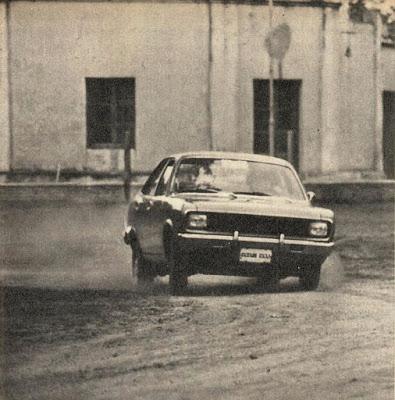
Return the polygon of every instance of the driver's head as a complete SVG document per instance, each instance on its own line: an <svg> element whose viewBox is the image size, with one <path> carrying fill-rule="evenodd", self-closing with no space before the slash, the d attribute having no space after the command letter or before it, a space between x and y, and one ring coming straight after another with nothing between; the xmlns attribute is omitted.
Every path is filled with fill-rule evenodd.
<svg viewBox="0 0 395 400"><path fill-rule="evenodd" d="M196 175L195 166L190 164L181 164L176 176L176 183L179 190L184 190L188 188L193 188L196 180Z"/></svg>

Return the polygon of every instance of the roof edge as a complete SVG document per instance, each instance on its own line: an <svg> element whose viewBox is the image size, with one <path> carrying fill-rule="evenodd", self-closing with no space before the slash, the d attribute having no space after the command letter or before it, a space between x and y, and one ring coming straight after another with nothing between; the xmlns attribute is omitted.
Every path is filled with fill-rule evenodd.
<svg viewBox="0 0 395 400"><path fill-rule="evenodd" d="M27 2L32 3L54 2L67 3L140 3L163 4L169 3L190 4L224 4L229 5L234 4L241 5L262 6L266 6L269 4L269 0L0 0L0 3ZM319 7L324 8L328 7L333 8L339 8L342 4L342 0L273 0L274 6L287 7Z"/></svg>
<svg viewBox="0 0 395 400"><path fill-rule="evenodd" d="M184 152L173 154L165 158L175 158L176 160L180 159L189 158L208 158L219 159L223 158L241 161L250 161L270 163L286 166L292 165L287 161L280 158L271 156L264 154L249 153L241 152L219 151L212 151L208 150L206 151L194 151Z"/></svg>

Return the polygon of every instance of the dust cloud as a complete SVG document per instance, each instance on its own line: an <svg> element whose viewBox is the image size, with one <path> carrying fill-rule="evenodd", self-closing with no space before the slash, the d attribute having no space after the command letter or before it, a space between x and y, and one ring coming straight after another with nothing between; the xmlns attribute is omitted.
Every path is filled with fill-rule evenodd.
<svg viewBox="0 0 395 400"><path fill-rule="evenodd" d="M327 291L335 289L341 286L344 280L345 275L344 272L344 268L342 260L339 254L335 250L325 261L321 268L321 276L319 288Z"/></svg>
<svg viewBox="0 0 395 400"><path fill-rule="evenodd" d="M128 289L130 285L130 271L131 251L123 243L122 237L124 205L96 205L89 204L73 205L56 203L47 205L25 204L5 206L0 209L0 223L7 230L0 230L0 240L2 257L0 279L3 285L18 286L65 288L79 288Z"/></svg>

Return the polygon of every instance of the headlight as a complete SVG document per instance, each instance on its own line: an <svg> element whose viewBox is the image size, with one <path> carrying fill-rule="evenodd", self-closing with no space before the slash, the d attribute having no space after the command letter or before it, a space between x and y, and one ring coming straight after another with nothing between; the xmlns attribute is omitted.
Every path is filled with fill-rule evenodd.
<svg viewBox="0 0 395 400"><path fill-rule="evenodd" d="M317 222L319 221L310 223L309 230L309 234L310 236L321 237L326 237L328 234L328 226L327 222Z"/></svg>
<svg viewBox="0 0 395 400"><path fill-rule="evenodd" d="M207 228L207 215L203 214L199 214L193 213L188 215L188 219L187 226L189 228L198 229L202 229Z"/></svg>

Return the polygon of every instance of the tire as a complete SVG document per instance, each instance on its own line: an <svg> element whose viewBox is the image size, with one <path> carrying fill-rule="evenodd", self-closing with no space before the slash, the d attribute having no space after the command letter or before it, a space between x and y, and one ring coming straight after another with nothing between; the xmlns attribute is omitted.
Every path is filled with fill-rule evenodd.
<svg viewBox="0 0 395 400"><path fill-rule="evenodd" d="M277 270L274 270L269 273L267 273L257 278L257 283L259 286L264 288L265 292L272 293L277 292L279 291L280 281L279 275Z"/></svg>
<svg viewBox="0 0 395 400"><path fill-rule="evenodd" d="M169 276L170 294L174 296L181 295L185 292L188 282L188 277L186 274L182 273L179 271L172 271Z"/></svg>
<svg viewBox="0 0 395 400"><path fill-rule="evenodd" d="M184 265L182 261L182 257L179 255L175 249L174 243L171 243L170 250L168 256L169 281L170 293L172 295L179 295L183 294L188 284L188 275L184 269Z"/></svg>
<svg viewBox="0 0 395 400"><path fill-rule="evenodd" d="M142 285L152 283L154 279L154 275L151 270L151 265L144 259L140 249L136 248L134 251L132 248L132 270L131 272L133 281L138 285Z"/></svg>
<svg viewBox="0 0 395 400"><path fill-rule="evenodd" d="M317 289L319 284L320 278L321 266L319 265L309 265L311 266L306 266L303 268L299 278L300 285L302 289L309 291L311 291Z"/></svg>

